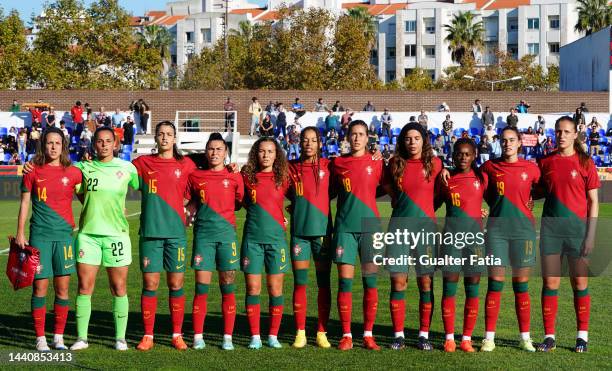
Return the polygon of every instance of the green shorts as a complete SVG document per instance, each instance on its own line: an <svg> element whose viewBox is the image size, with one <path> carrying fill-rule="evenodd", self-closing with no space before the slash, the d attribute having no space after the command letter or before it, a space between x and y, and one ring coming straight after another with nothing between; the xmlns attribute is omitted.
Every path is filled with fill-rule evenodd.
<svg viewBox="0 0 612 371"><path fill-rule="evenodd" d="M78 233L75 244L77 252L77 262L92 265L108 267L120 267L130 265L132 261L131 248L131 242L128 234L117 236L104 236Z"/></svg>
<svg viewBox="0 0 612 371"><path fill-rule="evenodd" d="M241 260L242 271L247 274L262 274L264 267L267 274L278 274L287 272L290 264L287 254L286 241L280 241L273 243L266 243L250 242L243 240L241 248Z"/></svg>
<svg viewBox="0 0 612 371"><path fill-rule="evenodd" d="M240 269L240 257L237 250L237 239L235 235L229 236L227 240L222 242L215 242L205 241L194 235L193 251L191 264L194 270L203 271L232 271Z"/></svg>
<svg viewBox="0 0 612 371"><path fill-rule="evenodd" d="M75 259L76 249L73 248L73 239L69 234L66 238L60 241L48 241L34 237L30 237L30 245L38 249L40 253L40 261L36 271L35 279L44 279L56 276L61 276L73 274L76 270L75 265Z"/></svg>
<svg viewBox="0 0 612 371"><path fill-rule="evenodd" d="M185 272L186 268L185 260L186 258L186 243L185 238L154 238L140 237L139 242L140 268L143 273L157 273L162 271L162 264L165 272L178 273Z"/></svg>
<svg viewBox="0 0 612 371"><path fill-rule="evenodd" d="M408 273L411 264L405 258L411 256L417 276L430 275L434 273L436 266L428 263L438 256L437 251L437 246L432 244L417 244L413 250L407 245L391 245L387 247L385 257L389 259L393 259L397 262L402 260L402 263L397 263L392 265L388 264L384 267L391 273Z"/></svg>
<svg viewBox="0 0 612 371"><path fill-rule="evenodd" d="M290 242L291 252L291 257L293 261L310 261L311 255L315 261L330 261L329 244L329 240L327 236L308 237L291 236Z"/></svg>
<svg viewBox="0 0 612 371"><path fill-rule="evenodd" d="M472 244L472 245L464 247L460 249L454 246L444 245L441 249L441 253L440 255L443 259L447 257L452 259L453 263L458 262L461 258L461 264L452 264L443 266L442 271L446 273L459 273L463 272L465 276L469 276L478 275L486 272L486 265L482 264L480 259L484 258L484 246Z"/></svg>
<svg viewBox="0 0 612 371"><path fill-rule="evenodd" d="M486 239L486 255L491 257L494 259L500 259L500 263L494 265L499 266L510 266L514 268L534 267L536 260L535 250L536 244L536 239L519 239L509 238L487 234Z"/></svg>
<svg viewBox="0 0 612 371"><path fill-rule="evenodd" d="M582 246L584 241L584 234L576 236L564 236L541 234L540 241L540 256L551 255L562 255L577 258L581 257Z"/></svg>
<svg viewBox="0 0 612 371"><path fill-rule="evenodd" d="M333 237L332 245L335 249L334 260L335 264L349 264L355 266L357 262L357 258L358 254L362 264L374 262L374 257L378 251L373 249L373 233L371 232L364 233L352 232L336 232Z"/></svg>

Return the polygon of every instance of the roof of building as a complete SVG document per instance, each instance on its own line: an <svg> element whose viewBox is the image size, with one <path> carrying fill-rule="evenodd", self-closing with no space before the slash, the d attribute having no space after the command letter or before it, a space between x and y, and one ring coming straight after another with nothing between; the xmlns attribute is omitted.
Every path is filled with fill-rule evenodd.
<svg viewBox="0 0 612 371"><path fill-rule="evenodd" d="M158 18L162 17L166 15L166 11L162 11L164 10L160 11L149 11L145 13L146 18L147 17L154 18Z"/></svg>
<svg viewBox="0 0 612 371"><path fill-rule="evenodd" d="M488 5L483 9L487 10L508 9L518 8L520 6L530 5L530 0L494 0Z"/></svg>
<svg viewBox="0 0 612 371"><path fill-rule="evenodd" d="M274 10L271 10L260 14L260 16L255 20L260 21L271 21L278 20L279 18L279 12Z"/></svg>
<svg viewBox="0 0 612 371"><path fill-rule="evenodd" d="M234 9L229 12L232 14L250 14L254 17L256 17L262 13L266 11L266 9L264 8L244 8L242 9Z"/></svg>
<svg viewBox="0 0 612 371"><path fill-rule="evenodd" d="M174 25L179 21L184 19L188 16L186 15L178 15L174 16L168 15L164 15L163 17L157 18L153 20L148 23L150 25L173 26Z"/></svg>
<svg viewBox="0 0 612 371"><path fill-rule="evenodd" d="M359 7L363 7L367 9L369 14L373 16L382 15L391 15L395 14L397 10L403 9L407 8L408 3L383 4L379 4L371 5L367 3L345 3L341 5L343 9L349 9Z"/></svg>

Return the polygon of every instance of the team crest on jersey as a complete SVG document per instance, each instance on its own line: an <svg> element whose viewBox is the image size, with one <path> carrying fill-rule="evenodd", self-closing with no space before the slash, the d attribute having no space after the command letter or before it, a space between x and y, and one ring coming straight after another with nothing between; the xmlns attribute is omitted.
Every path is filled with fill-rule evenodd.
<svg viewBox="0 0 612 371"><path fill-rule="evenodd" d="M249 257L244 257L243 260L243 267L245 268L249 266L250 262L251 261L247 258Z"/></svg>
<svg viewBox="0 0 612 371"><path fill-rule="evenodd" d="M322 179L325 177L325 171L321 170L319 172L319 178Z"/></svg>
<svg viewBox="0 0 612 371"><path fill-rule="evenodd" d="M79 258L83 258L85 253L84 254L84 250L80 249L82 250L79 250Z"/></svg>
<svg viewBox="0 0 612 371"><path fill-rule="evenodd" d="M180 169L176 169L174 173L177 178L180 178L181 174L181 173Z"/></svg>
<svg viewBox="0 0 612 371"><path fill-rule="evenodd" d="M117 178L120 179L122 178L124 174L122 173L124 172L118 171L116 173Z"/></svg>
<svg viewBox="0 0 612 371"><path fill-rule="evenodd" d="M295 256L299 256L302 250L300 246L297 244L296 244L293 249L294 255Z"/></svg>
<svg viewBox="0 0 612 371"><path fill-rule="evenodd" d="M230 181L228 179L224 179L222 183L224 187L224 188L228 188L230 184Z"/></svg>
<svg viewBox="0 0 612 371"><path fill-rule="evenodd" d="M371 166L367 166L366 169L366 170L369 176L370 175L373 173L373 170Z"/></svg>
<svg viewBox="0 0 612 371"><path fill-rule="evenodd" d="M480 186L480 182L478 181L474 181L474 183L473 184L476 189L479 190Z"/></svg>
<svg viewBox="0 0 612 371"><path fill-rule="evenodd" d="M18 260L19 258L20 263L22 263L26 260L27 256L25 252L21 252L19 255Z"/></svg>
<svg viewBox="0 0 612 371"><path fill-rule="evenodd" d="M150 259L148 257L144 257L143 260L143 267L146 268L147 268L147 267L150 263Z"/></svg>
<svg viewBox="0 0 612 371"><path fill-rule="evenodd" d="M36 269L36 273L39 274L41 273L43 269L43 265L42 264L38 264L40 265L37 265Z"/></svg>
<svg viewBox="0 0 612 371"><path fill-rule="evenodd" d="M203 259L201 255L200 256L199 254L194 257L194 262L196 266L199 266Z"/></svg>
<svg viewBox="0 0 612 371"><path fill-rule="evenodd" d="M574 170L576 169L572 170L570 174L571 174L573 180L574 179L576 178L578 174L576 170Z"/></svg>
<svg viewBox="0 0 612 371"><path fill-rule="evenodd" d="M342 246L338 246L336 250L336 255L338 258L342 256L344 252L344 248Z"/></svg>
<svg viewBox="0 0 612 371"><path fill-rule="evenodd" d="M528 176L529 175L525 172L522 172L521 175L522 180L525 181L527 180Z"/></svg>
<svg viewBox="0 0 612 371"><path fill-rule="evenodd" d="M69 181L70 180L66 177L63 177L61 180L62 184L65 186L67 186Z"/></svg>

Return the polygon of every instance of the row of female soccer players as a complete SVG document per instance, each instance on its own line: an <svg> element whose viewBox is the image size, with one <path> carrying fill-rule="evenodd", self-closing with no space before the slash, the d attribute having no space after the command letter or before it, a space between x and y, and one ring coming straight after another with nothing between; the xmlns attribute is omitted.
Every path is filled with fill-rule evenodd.
<svg viewBox="0 0 612 371"><path fill-rule="evenodd" d="M367 151L367 124L355 120L348 131L352 154L329 161L320 157L321 142L317 128L305 128L301 135L301 160L289 164L275 140L263 137L256 142L240 175L225 166L228 149L221 136L213 134L207 144L205 167L200 170L176 148L176 128L168 121L156 125L157 155L139 157L132 165L113 157L113 131L100 128L94 135L95 161L79 165L83 172L77 175L67 160L67 142L53 128L45 133L44 145L26 174L17 237L19 244L26 244L24 229L30 193L34 193L32 221L44 214L44 207L69 210L72 194L69 185L78 185L85 201L73 256L70 235L48 238L43 225L31 230L30 241L50 250L41 254L41 270L33 289L32 308L39 350L49 350L44 333L44 302L49 278L53 277L56 294L54 348L65 348L62 336L68 309L68 289L71 264L78 263L79 291L76 305L78 341L70 348L76 350L88 348L87 334L95 276L100 265L107 268L113 296L113 312L116 323L116 349L127 349L125 338L128 311L126 289L127 267L131 261L129 234L123 208L128 185L143 192L139 245L143 282L141 305L145 333L137 348L144 351L152 348L160 272L166 269L174 347L183 350L188 347L182 337L185 297L183 290L185 259L184 198L190 200L187 208L195 213L192 265L196 273L196 290L193 302L194 349L204 348L203 331L212 272L218 269L224 325L223 349L231 350L236 309L234 276L239 267L245 273L247 314L251 336L250 348L260 348L260 305L261 277L265 267L269 301L270 319L268 345L274 348L282 347L277 338L283 311L283 276L291 265L294 276L293 303L297 332L293 347L305 347L306 291L311 255L316 265L318 317L316 344L323 348L331 347L326 335L331 303L330 276L332 259L337 263L339 282L337 304L343 333L338 348L345 351L353 347L351 324L353 271L363 244L372 234L362 230L362 218L379 217L375 199L381 187L392 196L393 217L416 217L435 220L435 208L446 202L448 217L466 214L481 226L483 198L489 205L491 217L524 216L529 220L521 234L504 235L502 226L486 244L487 255L501 257L504 266L513 266L513 280L522 349L535 351L530 336L530 301L527 284L530 267L536 262L533 255L535 235L530 199L546 196L545 215L554 217L562 202L584 222L583 227L560 235L552 228L542 234L542 260L556 262L565 254L571 262L584 262L594 244L594 225L586 219L597 217L597 175L593 164L576 141L576 124L565 116L556 123L558 151L538 165L519 159L520 134L511 127L502 132L503 157L475 168L476 147L471 140L459 140L454 151L455 168L449 174L432 152L426 134L420 125L405 125L400 133L396 154L386 170L381 160ZM378 351L372 332L378 305L377 266L370 261L362 261L364 330L363 347ZM429 333L433 304L433 269L417 265L419 296L419 349L432 350ZM392 269L390 307L395 337L391 349L404 348L405 292L408 274L406 266ZM490 268L485 310L486 333L481 350L492 351L505 273L504 267ZM442 305L445 336L444 351L454 351L455 293L461 269L445 269ZM574 289L578 331L576 351L586 351L590 305L586 274L577 273L571 280ZM545 341L537 347L543 351L553 350L559 277L545 276L542 297ZM466 297L461 349L473 353L471 338L478 314L479 274L465 275ZM244 205L247 213L241 249L237 249L234 211ZM283 211L285 197L291 198L291 243L287 252ZM331 197L338 196L336 218L332 235L329 207ZM53 178L65 186L53 192L40 186ZM419 246L413 251L394 251L407 254L433 254L427 246ZM451 255L458 251L449 246L443 253ZM112 226L98 227L107 220L115 221ZM71 212L64 220L74 225ZM436 187L441 178L444 186Z"/></svg>

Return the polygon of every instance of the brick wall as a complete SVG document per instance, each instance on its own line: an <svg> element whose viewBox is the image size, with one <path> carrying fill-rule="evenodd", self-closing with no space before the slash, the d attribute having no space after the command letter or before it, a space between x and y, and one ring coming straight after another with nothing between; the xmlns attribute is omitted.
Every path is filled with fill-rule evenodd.
<svg viewBox="0 0 612 371"><path fill-rule="evenodd" d="M221 110L226 97L232 97L239 113L239 129L243 131L247 130L247 109L252 97L257 96L263 107L270 100L283 102L286 106L291 104L295 97L299 97L308 110L312 109L316 100L321 96L330 107L336 100L340 100L343 106L360 111L369 99L380 110L387 106L391 111L416 111L422 109L432 112L443 100L449 105L452 111L469 111L475 98L480 98L483 105L489 105L493 111L506 111L523 99L527 100L531 105L530 113L548 113L574 111L581 102L586 102L591 112L608 112L608 92L489 92L445 91L423 92L377 91L237 91L87 91L65 90L61 91L43 90L26 90L24 91L0 91L0 110L8 110L13 98L21 102L31 102L41 99L54 105L56 110L69 110L76 100L89 103L96 110L101 106L110 111L116 108L127 109L131 101L142 98L148 103L151 108L154 122L174 119L176 110Z"/></svg>

